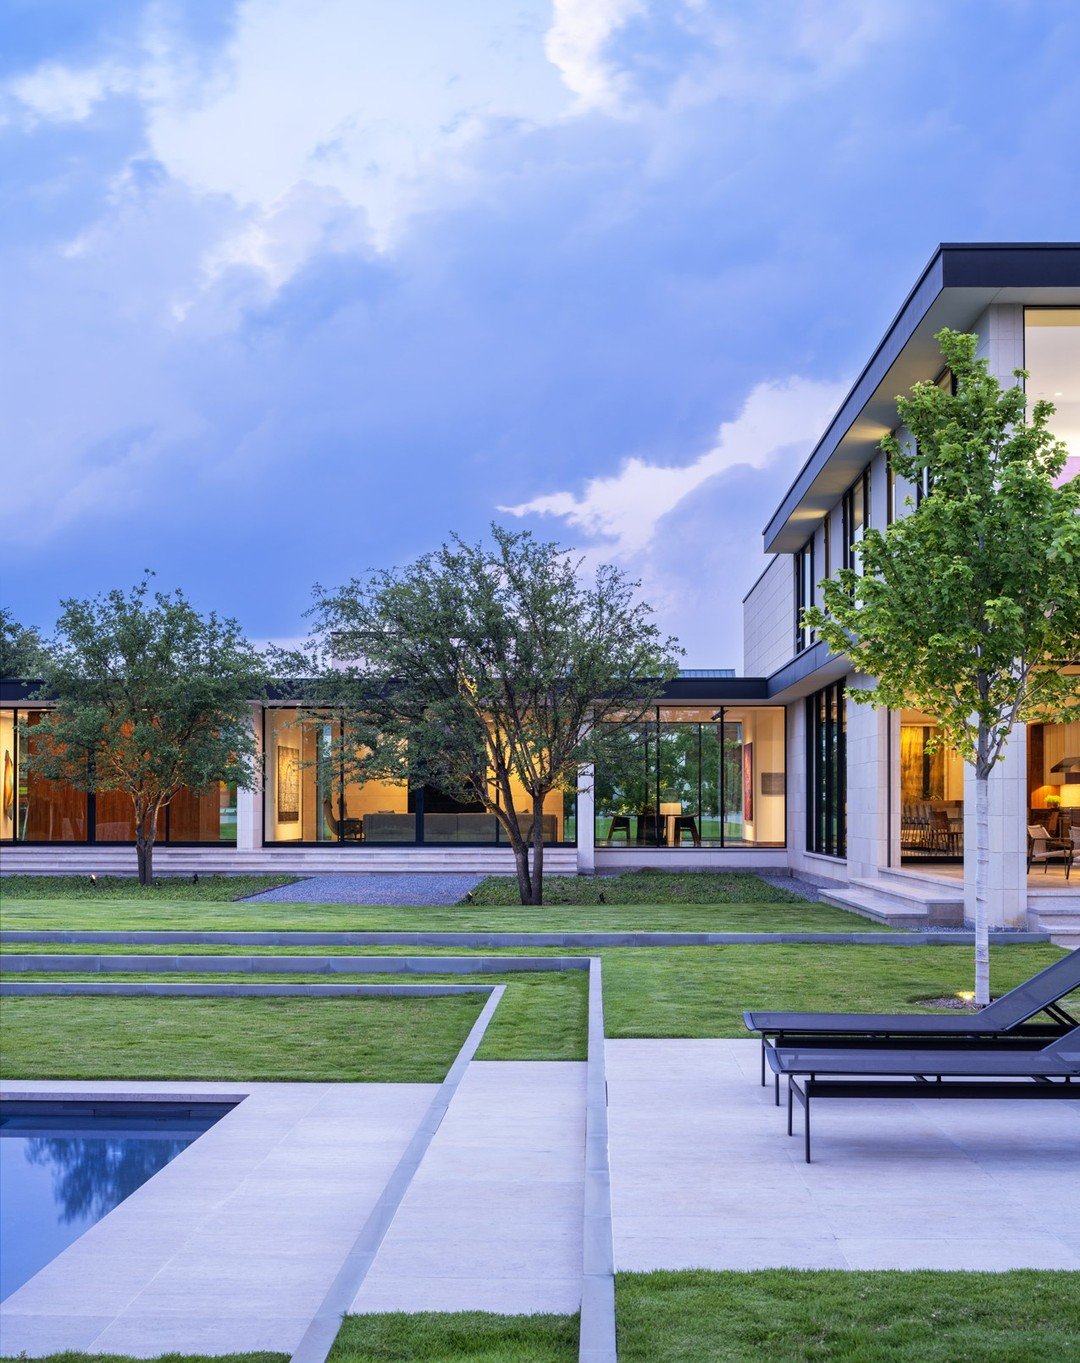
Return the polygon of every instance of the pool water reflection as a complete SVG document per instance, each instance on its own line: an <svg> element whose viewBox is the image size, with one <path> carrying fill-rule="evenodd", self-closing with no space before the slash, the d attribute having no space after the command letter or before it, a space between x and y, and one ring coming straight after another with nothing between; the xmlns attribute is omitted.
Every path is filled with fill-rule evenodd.
<svg viewBox="0 0 1080 1363"><path fill-rule="evenodd" d="M58 1103L4 1101L0 1103L0 1301L7 1297L180 1153L230 1110L231 1104Z"/></svg>

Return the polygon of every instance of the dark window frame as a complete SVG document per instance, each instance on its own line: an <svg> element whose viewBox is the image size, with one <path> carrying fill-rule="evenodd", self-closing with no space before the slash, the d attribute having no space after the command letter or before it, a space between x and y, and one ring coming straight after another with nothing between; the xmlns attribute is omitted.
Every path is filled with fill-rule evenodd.
<svg viewBox="0 0 1080 1363"><path fill-rule="evenodd" d="M805 699L806 727L806 847L809 852L839 859L846 858L847 813L846 808L846 689L843 680L827 685Z"/></svg>

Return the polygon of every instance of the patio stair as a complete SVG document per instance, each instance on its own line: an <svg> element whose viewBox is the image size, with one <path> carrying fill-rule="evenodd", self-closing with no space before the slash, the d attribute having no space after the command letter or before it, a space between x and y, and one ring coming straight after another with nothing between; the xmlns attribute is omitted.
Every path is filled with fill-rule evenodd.
<svg viewBox="0 0 1080 1363"><path fill-rule="evenodd" d="M1043 892L1029 892L1028 903L1029 926L1049 932L1051 942L1062 947L1080 949L1080 885L1075 890Z"/></svg>
<svg viewBox="0 0 1080 1363"><path fill-rule="evenodd" d="M964 899L962 886L953 887L936 878L882 868L875 876L853 878L843 887L822 889L821 898L826 902L892 927L910 929L926 929L960 927L964 921Z"/></svg>

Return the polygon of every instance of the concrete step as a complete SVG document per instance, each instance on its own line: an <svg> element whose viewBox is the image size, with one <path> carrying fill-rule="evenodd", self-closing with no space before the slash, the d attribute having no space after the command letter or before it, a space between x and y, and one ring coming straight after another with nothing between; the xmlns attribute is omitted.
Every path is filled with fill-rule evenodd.
<svg viewBox="0 0 1080 1363"><path fill-rule="evenodd" d="M488 874L512 874L514 860L510 848L381 848L347 847L322 849L277 847L247 850L228 847L154 848L155 875L228 874L282 874L313 875L322 873L401 872L446 872ZM135 848L111 846L7 847L0 852L0 872L7 874L135 874ZM545 871L555 874L577 874L576 848L546 848Z"/></svg>
<svg viewBox="0 0 1080 1363"><path fill-rule="evenodd" d="M962 887L958 884L955 890L929 877L888 876L884 874L871 877L855 877L845 886L822 890L822 898L827 902L860 914L875 921L902 928L937 928L962 926L964 917L964 900Z"/></svg>
<svg viewBox="0 0 1080 1363"><path fill-rule="evenodd" d="M1061 895L1052 899L1048 896L1033 903L1029 899L1029 925L1050 933L1050 940L1057 945L1069 948L1080 948L1080 894Z"/></svg>

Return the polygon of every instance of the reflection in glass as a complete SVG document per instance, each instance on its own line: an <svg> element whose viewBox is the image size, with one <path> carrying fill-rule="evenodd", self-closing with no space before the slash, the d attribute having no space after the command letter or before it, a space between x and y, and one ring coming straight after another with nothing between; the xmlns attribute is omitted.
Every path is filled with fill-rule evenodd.
<svg viewBox="0 0 1080 1363"><path fill-rule="evenodd" d="M737 706L713 710L703 707L659 707L655 721L620 730L611 738L606 759L597 764L595 774L595 834L598 846L668 847L783 846L785 839L785 724L783 707ZM694 716L673 723L674 716Z"/></svg>
<svg viewBox="0 0 1080 1363"><path fill-rule="evenodd" d="M1029 372L1025 387L1029 401L1046 400L1054 405L1055 411L1049 422L1050 430L1068 446L1069 458L1061 482L1080 475L1080 308L1049 308L1025 308L1025 369Z"/></svg>

